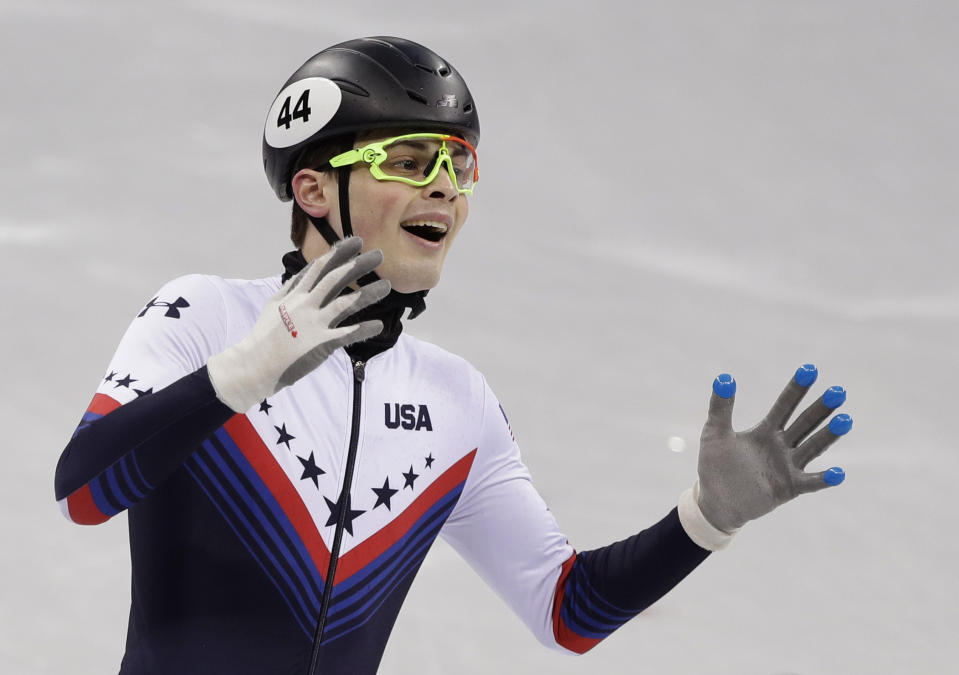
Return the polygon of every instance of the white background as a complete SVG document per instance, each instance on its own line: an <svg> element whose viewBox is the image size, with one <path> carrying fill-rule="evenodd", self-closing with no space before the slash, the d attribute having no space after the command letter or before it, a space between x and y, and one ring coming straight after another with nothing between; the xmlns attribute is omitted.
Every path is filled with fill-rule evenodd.
<svg viewBox="0 0 959 675"><path fill-rule="evenodd" d="M0 565L0 672L17 673L115 673L122 654L130 592L125 515L92 529L64 521L53 500L53 470L127 323L165 280L191 271L249 278L279 273L290 207L276 201L261 172L260 137L265 112L286 77L309 55L335 42L364 35L393 34L422 41L450 60L469 80L482 120L481 173L470 217L424 314L407 329L470 359L485 373L507 410L533 477L575 547L583 551L627 536L661 518L694 479L697 441L713 376L727 370L739 380L735 425L756 423L800 362L819 364L822 386L845 385L856 427L814 467L843 466L849 476L842 487L802 498L746 528L727 551L714 555L674 591L583 658L544 650L448 547L438 544L419 573L385 654L383 673L943 673L958 662L956 395L959 279L956 267L959 178L959 10L953 2L551 2L536 10L514 1L451 3L210 0L156 2L0 1L0 260L4 283L0 422L5 433L0 514L4 542ZM687 453L666 450L672 434L688 439Z"/></svg>

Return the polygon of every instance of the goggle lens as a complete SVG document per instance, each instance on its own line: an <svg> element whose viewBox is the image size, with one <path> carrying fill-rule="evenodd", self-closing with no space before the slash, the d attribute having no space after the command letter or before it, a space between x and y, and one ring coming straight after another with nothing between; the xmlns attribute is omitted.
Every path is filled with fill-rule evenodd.
<svg viewBox="0 0 959 675"><path fill-rule="evenodd" d="M441 164L447 163L447 168L454 173L456 186L461 189L473 187L477 159L471 147L459 140L451 137L443 140L409 137L397 139L382 147L387 156L377 163L381 171L388 175L425 184L432 181Z"/></svg>
<svg viewBox="0 0 959 675"><path fill-rule="evenodd" d="M374 177L380 180L395 180L419 187L432 183L444 168L460 193L472 194L472 189L478 179L477 155L473 146L463 139L443 134L424 133L420 134L410 134L372 143L334 157L330 162L331 166L337 167L364 161L370 164L370 170Z"/></svg>

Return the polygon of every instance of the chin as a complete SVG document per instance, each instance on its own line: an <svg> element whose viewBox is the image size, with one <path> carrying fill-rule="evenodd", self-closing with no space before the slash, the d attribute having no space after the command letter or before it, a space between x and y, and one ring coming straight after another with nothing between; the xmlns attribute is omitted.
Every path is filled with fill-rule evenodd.
<svg viewBox="0 0 959 675"><path fill-rule="evenodd" d="M430 290L436 286L439 280L435 282L425 283L417 283L413 282L396 284L391 281L391 289L401 293L412 293L420 291L426 291Z"/></svg>
<svg viewBox="0 0 959 675"><path fill-rule="evenodd" d="M432 271L426 272L422 272L414 274L394 274L387 277L390 280L392 289L401 293L410 293L429 290L435 287L438 283L440 279L440 270Z"/></svg>

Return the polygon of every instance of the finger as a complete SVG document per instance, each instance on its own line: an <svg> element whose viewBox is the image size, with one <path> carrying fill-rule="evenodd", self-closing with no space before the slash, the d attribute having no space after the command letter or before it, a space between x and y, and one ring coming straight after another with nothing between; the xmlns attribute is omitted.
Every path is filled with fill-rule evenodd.
<svg viewBox="0 0 959 675"><path fill-rule="evenodd" d="M319 258L319 269L316 273L315 277L311 279L311 284L305 287L309 290L312 290L320 280L326 277L330 272L339 267L351 259L359 255L362 249L362 238L353 236L336 242L328 252Z"/></svg>
<svg viewBox="0 0 959 675"><path fill-rule="evenodd" d="M315 261L311 261L295 275L288 280L281 288L279 295L279 297L285 297L288 295L297 287L304 277L315 265Z"/></svg>
<svg viewBox="0 0 959 675"><path fill-rule="evenodd" d="M300 273L304 276L298 283L302 283L302 289L306 292L312 291L320 281L332 271L358 255L362 247L362 240L358 237L351 237L335 243L330 250L310 263L311 264Z"/></svg>
<svg viewBox="0 0 959 675"><path fill-rule="evenodd" d="M383 260L382 250L376 249L361 254L345 262L331 271L319 281L311 292L311 303L315 303L315 306L323 307L339 295L348 286L363 276L373 271Z"/></svg>
<svg viewBox="0 0 959 675"><path fill-rule="evenodd" d="M368 339L377 335L382 332L384 324L381 320L375 319L362 322L358 324L342 327L335 329L333 338L327 344L335 349Z"/></svg>
<svg viewBox="0 0 959 675"><path fill-rule="evenodd" d="M837 467L833 467L825 471L812 473L803 473L796 481L796 486L799 494L814 492L825 488L837 486L843 482L845 478L845 474L842 468Z"/></svg>
<svg viewBox="0 0 959 675"><path fill-rule="evenodd" d="M362 287L359 291L340 296L331 302L323 310L330 316L328 325L332 328L337 326L348 317L375 303L384 298L389 294L391 287L389 280L382 279Z"/></svg>
<svg viewBox="0 0 959 675"><path fill-rule="evenodd" d="M843 414L838 414L831 420L829 424L812 435L793 452L793 463L796 468L803 469L811 461L822 454L825 450L841 437L851 430L853 421L849 415Z"/></svg>
<svg viewBox="0 0 959 675"><path fill-rule="evenodd" d="M809 388L815 381L818 376L818 371L814 365L806 364L799 367L770 410L766 417L767 423L775 429L783 429L788 420Z"/></svg>
<svg viewBox="0 0 959 675"><path fill-rule="evenodd" d="M716 377L712 385L713 392L710 398L706 427L719 431L728 431L732 429L732 414L735 398L736 382L731 375L724 373Z"/></svg>
<svg viewBox="0 0 959 675"><path fill-rule="evenodd" d="M846 401L846 391L840 385L831 387L802 413L785 432L784 439L788 447L793 447L811 433L837 408Z"/></svg>

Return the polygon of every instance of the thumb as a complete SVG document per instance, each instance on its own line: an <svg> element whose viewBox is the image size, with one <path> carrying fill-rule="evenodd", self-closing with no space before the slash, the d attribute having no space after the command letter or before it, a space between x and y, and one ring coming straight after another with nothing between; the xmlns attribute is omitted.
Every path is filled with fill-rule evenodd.
<svg viewBox="0 0 959 675"><path fill-rule="evenodd" d="M736 389L736 382L731 375L724 373L717 376L713 382L712 388L713 392L710 398L706 427L721 430L732 430L732 414Z"/></svg>

